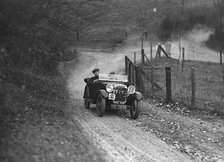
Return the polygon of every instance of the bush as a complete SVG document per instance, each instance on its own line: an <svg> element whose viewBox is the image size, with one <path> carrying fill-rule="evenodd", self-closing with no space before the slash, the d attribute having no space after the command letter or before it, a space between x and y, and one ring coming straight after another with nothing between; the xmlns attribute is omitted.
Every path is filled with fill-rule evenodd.
<svg viewBox="0 0 224 162"><path fill-rule="evenodd" d="M201 14L199 14L189 13L188 17L188 21L191 26L194 26L198 24L206 24L207 19L205 15Z"/></svg>
<svg viewBox="0 0 224 162"><path fill-rule="evenodd" d="M74 38L75 32L80 32L95 22L95 20L100 18L105 9L105 3L97 1L89 1L82 3L79 1L71 1L67 0L63 1L59 0L36 1L32 0L0 0L0 48L6 49L5 55L6 55L4 62L9 61L10 65L14 65L15 69L19 66L31 69L45 70L46 74L52 71L55 73L58 62L55 59L59 53L65 54L66 45L64 44ZM0 63L2 61L0 57Z"/></svg>
<svg viewBox="0 0 224 162"><path fill-rule="evenodd" d="M223 33L219 33L219 35L216 31L214 34L211 34L207 42L206 43L207 46L213 49L218 50L224 50L224 31Z"/></svg>

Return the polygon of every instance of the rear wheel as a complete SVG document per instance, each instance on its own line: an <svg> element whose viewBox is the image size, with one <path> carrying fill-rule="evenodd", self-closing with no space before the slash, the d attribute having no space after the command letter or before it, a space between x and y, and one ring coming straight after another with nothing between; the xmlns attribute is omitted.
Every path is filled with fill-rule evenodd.
<svg viewBox="0 0 224 162"><path fill-rule="evenodd" d="M85 94L84 103L84 107L87 109L91 108L90 107L91 101L90 103L89 94L89 89L87 85L86 87Z"/></svg>
<svg viewBox="0 0 224 162"><path fill-rule="evenodd" d="M131 119L137 119L139 114L139 101L135 100L131 105L130 111Z"/></svg>
<svg viewBox="0 0 224 162"><path fill-rule="evenodd" d="M104 115L106 104L105 99L100 93L97 97L96 106L97 115L100 117L102 117Z"/></svg>

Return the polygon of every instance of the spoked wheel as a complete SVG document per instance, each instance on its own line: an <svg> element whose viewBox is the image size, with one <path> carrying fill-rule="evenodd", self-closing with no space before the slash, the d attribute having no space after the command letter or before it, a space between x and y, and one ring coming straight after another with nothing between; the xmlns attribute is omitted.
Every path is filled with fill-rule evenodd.
<svg viewBox="0 0 224 162"><path fill-rule="evenodd" d="M90 103L89 96L89 90L88 85L85 92L86 93L84 101L84 107L87 109L91 108L90 107L91 101Z"/></svg>
<svg viewBox="0 0 224 162"><path fill-rule="evenodd" d="M130 111L131 119L137 119L139 114L139 101L135 100L131 105Z"/></svg>
<svg viewBox="0 0 224 162"><path fill-rule="evenodd" d="M103 97L100 93L97 97L96 106L97 115L100 117L102 117L104 114L106 105L105 98L103 98Z"/></svg>

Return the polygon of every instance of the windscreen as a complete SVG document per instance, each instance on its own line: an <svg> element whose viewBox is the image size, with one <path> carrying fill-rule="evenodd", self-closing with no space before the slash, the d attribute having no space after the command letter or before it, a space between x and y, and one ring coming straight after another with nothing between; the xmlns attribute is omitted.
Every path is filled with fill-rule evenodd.
<svg viewBox="0 0 224 162"><path fill-rule="evenodd" d="M111 74L113 75L109 74L99 74L99 80L112 81L117 81L128 82L128 78L127 75L123 75Z"/></svg>

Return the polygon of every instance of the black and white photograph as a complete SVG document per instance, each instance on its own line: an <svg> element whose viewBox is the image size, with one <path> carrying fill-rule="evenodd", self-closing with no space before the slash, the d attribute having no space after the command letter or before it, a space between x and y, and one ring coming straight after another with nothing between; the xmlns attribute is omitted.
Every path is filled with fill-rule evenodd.
<svg viewBox="0 0 224 162"><path fill-rule="evenodd" d="M0 162L6 162L224 162L224 0L0 0Z"/></svg>

